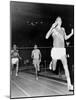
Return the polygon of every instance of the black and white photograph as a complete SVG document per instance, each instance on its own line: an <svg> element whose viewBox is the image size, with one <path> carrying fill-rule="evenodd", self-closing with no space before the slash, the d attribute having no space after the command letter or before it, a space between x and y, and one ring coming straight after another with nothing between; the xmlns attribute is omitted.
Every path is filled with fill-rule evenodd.
<svg viewBox="0 0 76 100"><path fill-rule="evenodd" d="M10 1L10 97L11 99L28 98L33 98L46 97L65 96L69 96L74 95L74 5L60 4L43 3L15 1Z"/></svg>

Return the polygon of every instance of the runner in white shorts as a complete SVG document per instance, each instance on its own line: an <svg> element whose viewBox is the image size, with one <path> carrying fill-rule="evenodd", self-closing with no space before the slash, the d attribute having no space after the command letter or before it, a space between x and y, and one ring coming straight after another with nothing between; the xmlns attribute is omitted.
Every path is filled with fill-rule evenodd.
<svg viewBox="0 0 76 100"><path fill-rule="evenodd" d="M11 50L11 65L12 63L11 73L12 75L12 69L14 65L15 63L16 65L16 76L18 76L18 72L19 62L19 57L21 60L21 56L20 58L16 45L13 45L13 50Z"/></svg>
<svg viewBox="0 0 76 100"><path fill-rule="evenodd" d="M53 38L53 47L51 51L52 62L50 62L50 65L52 65L52 70L54 71L56 68L56 64L57 60L61 60L63 65L66 77L67 78L68 90L73 90L73 87L71 83L69 72L67 63L66 52L65 44L65 40L69 39L73 34L73 29L72 29L70 34L68 35L66 35L65 30L62 26L61 28L62 22L62 21L60 17L57 17L56 21L55 22L50 29L46 35L46 39L48 39L51 34Z"/></svg>
<svg viewBox="0 0 76 100"><path fill-rule="evenodd" d="M38 72L39 70L40 72L40 67L41 57L41 53L39 49L37 48L37 44L36 46L35 44L34 49L32 52L31 57L33 58L33 62L36 72L36 79L38 79L38 74L37 76Z"/></svg>

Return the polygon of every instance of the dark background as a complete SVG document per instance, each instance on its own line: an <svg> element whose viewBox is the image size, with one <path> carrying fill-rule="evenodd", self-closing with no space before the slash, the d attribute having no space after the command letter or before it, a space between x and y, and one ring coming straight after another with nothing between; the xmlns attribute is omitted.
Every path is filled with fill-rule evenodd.
<svg viewBox="0 0 76 100"><path fill-rule="evenodd" d="M52 46L52 37L50 36L51 37L47 40L46 41L45 36L47 32L50 28L52 24L55 21L56 17L60 16L61 17L63 22L62 26L64 27L67 34L69 34L71 32L71 28L74 28L74 6L72 5L63 5L47 4L34 3L22 2L17 2L11 1L10 4L10 20L11 28L10 26L11 30L11 44L17 44L18 47L31 47L35 44L36 44L40 47L45 47ZM72 44L69 44L73 46L74 42L74 38L73 36L69 39L71 40L67 40Z"/></svg>

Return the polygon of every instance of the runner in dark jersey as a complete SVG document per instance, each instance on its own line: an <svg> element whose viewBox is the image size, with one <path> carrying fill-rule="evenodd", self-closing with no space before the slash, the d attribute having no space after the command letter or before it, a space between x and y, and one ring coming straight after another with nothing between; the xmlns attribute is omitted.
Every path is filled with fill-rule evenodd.
<svg viewBox="0 0 76 100"><path fill-rule="evenodd" d="M15 63L16 65L16 76L18 76L18 72L19 64L19 57L21 60L21 56L20 58L16 45L13 45L13 49L11 51L11 65L12 63L11 73L12 75L12 69L14 65Z"/></svg>

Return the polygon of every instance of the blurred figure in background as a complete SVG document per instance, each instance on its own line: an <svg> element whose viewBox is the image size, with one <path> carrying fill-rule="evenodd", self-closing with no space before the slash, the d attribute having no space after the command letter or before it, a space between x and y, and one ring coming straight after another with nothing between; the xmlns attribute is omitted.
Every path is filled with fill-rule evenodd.
<svg viewBox="0 0 76 100"><path fill-rule="evenodd" d="M20 58L19 53L17 49L17 47L14 43L13 48L11 51L11 62L12 68L11 69L11 73L12 75L12 70L14 66L15 64L16 66L16 76L18 76L19 63L19 59L21 59L21 56Z"/></svg>
<svg viewBox="0 0 76 100"><path fill-rule="evenodd" d="M38 80L38 72L40 71L40 67L41 57L41 53L37 46L38 45L34 45L34 50L32 52L31 56L33 60L33 64L35 68L36 74L36 80Z"/></svg>

